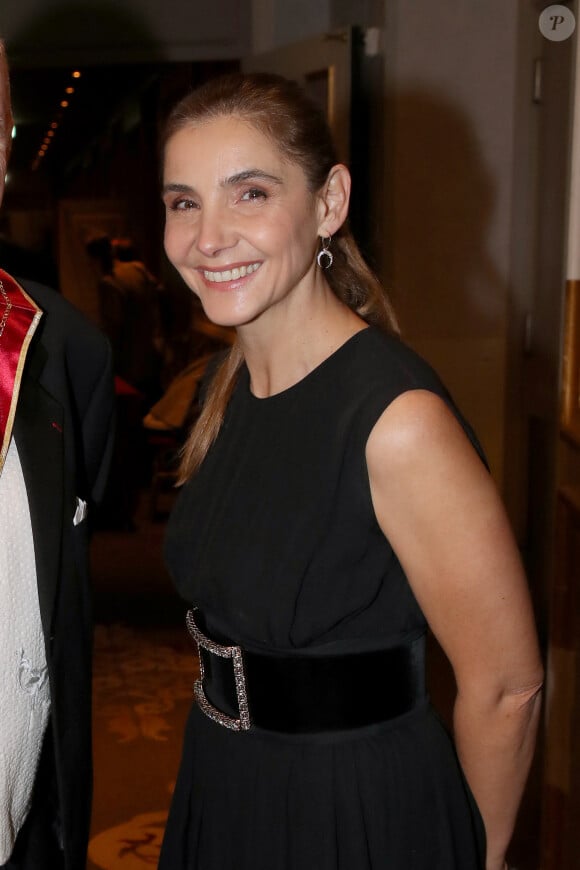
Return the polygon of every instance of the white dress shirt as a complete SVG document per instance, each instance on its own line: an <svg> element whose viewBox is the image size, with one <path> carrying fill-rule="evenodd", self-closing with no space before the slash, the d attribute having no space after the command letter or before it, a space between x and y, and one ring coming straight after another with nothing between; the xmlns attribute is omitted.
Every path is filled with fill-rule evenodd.
<svg viewBox="0 0 580 870"><path fill-rule="evenodd" d="M13 438L0 477L0 865L9 861L15 840L29 809L35 777L50 710L50 695L44 643L39 605L33 537L26 489L16 445Z"/></svg>

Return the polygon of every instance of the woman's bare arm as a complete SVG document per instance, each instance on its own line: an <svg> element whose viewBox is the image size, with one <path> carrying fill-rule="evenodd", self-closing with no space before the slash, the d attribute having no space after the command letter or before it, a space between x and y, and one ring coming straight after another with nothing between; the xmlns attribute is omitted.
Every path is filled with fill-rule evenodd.
<svg viewBox="0 0 580 870"><path fill-rule="evenodd" d="M454 715L455 740L462 766L484 819L488 845L486 870L502 870L533 752L543 676L528 588L515 542L495 485L453 414L438 396L422 390L405 393L390 405L374 427L367 444L367 461L372 497L378 522L395 550L431 628L451 662L458 685Z"/></svg>

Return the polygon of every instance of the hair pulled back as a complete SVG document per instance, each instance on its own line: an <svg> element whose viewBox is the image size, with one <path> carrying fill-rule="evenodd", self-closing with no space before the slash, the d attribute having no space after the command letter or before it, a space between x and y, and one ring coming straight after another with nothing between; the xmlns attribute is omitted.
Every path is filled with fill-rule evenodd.
<svg viewBox="0 0 580 870"><path fill-rule="evenodd" d="M274 74L260 73L248 74L234 73L209 81L189 94L176 105L167 120L162 141L163 149L177 132L223 117L234 117L250 124L269 139L288 160L302 168L310 191L315 194L322 188L332 167L339 161L327 122L321 109L311 101L296 83ZM397 321L390 303L381 284L364 260L348 227L345 223L333 237L332 249L334 257L333 266L325 272L325 278L336 296L367 322L391 333L398 333ZM185 482L200 465L219 432L243 357L238 342L232 348L212 380L203 409L192 430L183 450L179 483Z"/></svg>

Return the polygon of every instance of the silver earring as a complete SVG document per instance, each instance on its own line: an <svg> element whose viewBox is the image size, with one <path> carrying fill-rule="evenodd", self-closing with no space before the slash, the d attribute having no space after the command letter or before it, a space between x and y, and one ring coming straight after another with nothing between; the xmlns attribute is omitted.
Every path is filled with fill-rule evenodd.
<svg viewBox="0 0 580 870"><path fill-rule="evenodd" d="M333 263L333 254L329 249L332 239L331 235L327 238L321 237L321 248L317 255L317 262L319 267L325 270L331 267Z"/></svg>

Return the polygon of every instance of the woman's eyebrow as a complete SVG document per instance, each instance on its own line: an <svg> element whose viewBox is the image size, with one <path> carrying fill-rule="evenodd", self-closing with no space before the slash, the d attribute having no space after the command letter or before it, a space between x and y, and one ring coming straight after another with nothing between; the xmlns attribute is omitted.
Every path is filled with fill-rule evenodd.
<svg viewBox="0 0 580 870"><path fill-rule="evenodd" d="M180 193L193 194L195 190L189 186L184 184L174 183L170 183L163 186L162 195L164 195L167 193Z"/></svg>
<svg viewBox="0 0 580 870"><path fill-rule="evenodd" d="M283 183L282 179L269 173L257 168L249 168L251 169L244 170L226 178L222 182L222 186L235 186L235 185L246 181L255 179L269 181L279 185Z"/></svg>

